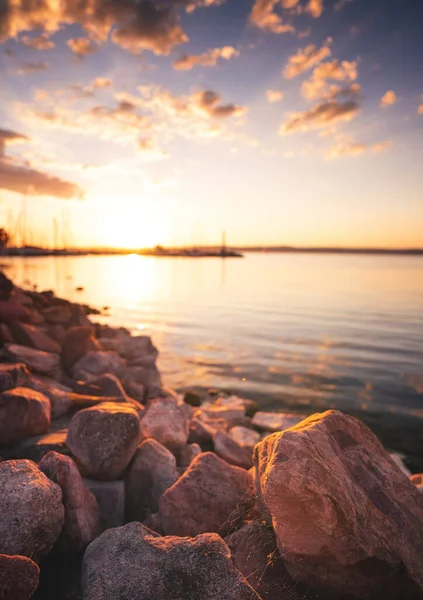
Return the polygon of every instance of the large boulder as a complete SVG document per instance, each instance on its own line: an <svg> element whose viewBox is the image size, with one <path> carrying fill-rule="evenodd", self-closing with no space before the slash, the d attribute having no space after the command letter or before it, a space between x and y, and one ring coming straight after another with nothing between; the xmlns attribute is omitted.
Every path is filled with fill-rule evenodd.
<svg viewBox="0 0 423 600"><path fill-rule="evenodd" d="M17 442L27 437L46 433L50 426L51 413L50 412L50 402L48 398L39 392L23 387L18 387L0 394L0 444L8 444Z"/></svg>
<svg viewBox="0 0 423 600"><path fill-rule="evenodd" d="M119 356L116 352L98 351L89 351L82 356L73 366L71 370L74 379L85 381L95 376L99 376L105 373L110 373L117 374L125 365L125 360Z"/></svg>
<svg viewBox="0 0 423 600"><path fill-rule="evenodd" d="M225 541L231 552L235 565L263 600L306 600L297 593L295 584L288 574L285 568L277 547L276 538L272 528L262 521L254 520L245 524L242 528L226 537Z"/></svg>
<svg viewBox="0 0 423 600"><path fill-rule="evenodd" d="M201 454L194 459L186 471L161 497L159 501L159 510L163 525L163 529L166 535L193 536L207 532L215 532L225 535L238 526L243 514L247 513L253 503L252 480L251 474L246 470L230 465L211 452Z"/></svg>
<svg viewBox="0 0 423 600"><path fill-rule="evenodd" d="M20 556L8 556L0 553L0 600L30 600L38 586L40 569L37 564L28 557Z"/></svg>
<svg viewBox="0 0 423 600"><path fill-rule="evenodd" d="M71 458L52 451L45 455L39 463L39 468L50 480L59 485L62 491L63 502L65 510L64 525L58 544L61 550L66 550L78 552L85 550L88 544L102 532L99 509L96 498L85 485L75 463Z"/></svg>
<svg viewBox="0 0 423 600"><path fill-rule="evenodd" d="M39 374L53 377L57 377L60 369L60 359L58 354L46 352L36 349L16 344L5 344L5 348L8 355L13 361L26 364L29 370Z"/></svg>
<svg viewBox="0 0 423 600"><path fill-rule="evenodd" d="M77 361L88 352L101 350L102 347L93 335L93 331L92 327L87 326L85 327L72 327L68 329L63 340L61 356L62 364L67 371L70 371Z"/></svg>
<svg viewBox="0 0 423 600"><path fill-rule="evenodd" d="M16 363L12 364L0 364L0 393L16 387L21 387L26 385L29 376L29 372L25 365L21 363Z"/></svg>
<svg viewBox="0 0 423 600"><path fill-rule="evenodd" d="M147 439L140 445L135 454L125 479L126 507L126 521L143 521L151 514L158 511L158 503L161 496L177 479L176 459L170 451L154 439Z"/></svg>
<svg viewBox="0 0 423 600"><path fill-rule="evenodd" d="M144 415L141 420L141 430L143 439L153 438L173 452L177 452L185 446L188 440L189 428L190 407L172 396L161 398L157 398L151 401Z"/></svg>
<svg viewBox="0 0 423 600"><path fill-rule="evenodd" d="M66 442L83 475L94 479L105 480L112 480L117 479L122 475L132 458L140 441L140 421L136 411L130 404L105 402L96 406L82 410L75 414L70 423Z"/></svg>
<svg viewBox="0 0 423 600"><path fill-rule="evenodd" d="M24 346L27 346L47 352L60 354L60 348L59 344L43 331L39 328L29 324L18 322L14 322L10 328L15 340L20 344Z"/></svg>
<svg viewBox="0 0 423 600"><path fill-rule="evenodd" d="M345 593L358 598L375 597L371 595L377 588L383 598L410 597L410 578L423 589L423 497L389 456L373 433L360 421L336 411L329 411L311 417L290 429L269 436L255 447L256 486L264 517L274 528L278 541L278 545L288 570L294 579L318 588L331 590L338 595ZM401 570L407 573L401 578Z"/></svg>
<svg viewBox="0 0 423 600"><path fill-rule="evenodd" d="M139 523L134 522L117 529L113 529L104 533L87 548L84 556L82 582L84 600L163 600L167 599L200 600L259 600L258 596L231 562L230 553L222 539L217 534L205 534L192 539L180 539L172 537L161 537Z"/></svg>
<svg viewBox="0 0 423 600"><path fill-rule="evenodd" d="M29 557L38 562L46 556L52 548L60 535L64 521L64 508L62 502L62 493L60 487L48 479L37 467L33 462L26 460L13 460L0 463L0 553L21 555Z"/></svg>
<svg viewBox="0 0 423 600"><path fill-rule="evenodd" d="M217 455L230 464L236 466L248 469L252 467L252 452L251 448L240 445L236 440L224 431L216 431L213 438L214 449Z"/></svg>
<svg viewBox="0 0 423 600"><path fill-rule="evenodd" d="M110 481L97 481L85 478L83 481L86 487L93 493L97 500L100 511L101 521L104 529L119 527L124 524L125 502L124 480Z"/></svg>

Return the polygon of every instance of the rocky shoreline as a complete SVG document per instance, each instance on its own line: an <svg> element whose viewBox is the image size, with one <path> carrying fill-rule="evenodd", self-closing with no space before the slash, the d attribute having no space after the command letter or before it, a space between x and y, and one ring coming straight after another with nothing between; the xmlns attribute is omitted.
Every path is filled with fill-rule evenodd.
<svg viewBox="0 0 423 600"><path fill-rule="evenodd" d="M411 475L397 457L390 455L363 422L334 410L305 418L298 415L260 412L255 402L237 397L187 391L182 395L164 387L156 363L158 352L149 336L133 337L126 329L91 323L88 317L92 309L56 297L52 292L23 291L0 273L0 600L319 600L423 600L423 475Z"/></svg>

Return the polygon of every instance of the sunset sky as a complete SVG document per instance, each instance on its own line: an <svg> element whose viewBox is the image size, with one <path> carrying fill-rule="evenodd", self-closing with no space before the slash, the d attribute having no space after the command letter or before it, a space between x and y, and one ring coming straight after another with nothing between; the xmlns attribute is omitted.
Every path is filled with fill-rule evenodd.
<svg viewBox="0 0 423 600"><path fill-rule="evenodd" d="M216 244L225 228L230 244L423 247L423 2L419 0L140 0L0 0L0 225L9 228L18 238L26 231L28 242L47 245L142 247L154 245Z"/></svg>

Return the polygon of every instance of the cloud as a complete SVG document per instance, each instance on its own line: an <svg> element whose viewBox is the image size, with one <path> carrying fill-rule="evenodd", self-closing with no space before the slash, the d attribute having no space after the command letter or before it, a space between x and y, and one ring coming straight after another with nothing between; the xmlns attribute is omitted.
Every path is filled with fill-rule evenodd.
<svg viewBox="0 0 423 600"><path fill-rule="evenodd" d="M49 50L55 47L54 42L49 38L48 34L44 33L39 36L35 37L24 36L22 39L23 44L33 49L41 51L45 50Z"/></svg>
<svg viewBox="0 0 423 600"><path fill-rule="evenodd" d="M334 10L336 11L340 11L341 10L348 4L354 0L339 0L334 6Z"/></svg>
<svg viewBox="0 0 423 600"><path fill-rule="evenodd" d="M309 0L308 4L307 4L305 9L308 14L315 18L319 18L321 15L323 11L323 0Z"/></svg>
<svg viewBox="0 0 423 600"><path fill-rule="evenodd" d="M285 8L291 8L297 5L299 1L291 0L270 0L255 0L250 16L250 21L259 28L272 33L278 33L293 32L295 31L294 27L289 24L285 24L280 16L274 12L276 5L280 4Z"/></svg>
<svg viewBox="0 0 423 600"><path fill-rule="evenodd" d="M88 55L92 54L96 52L98 48L97 44L93 43L90 39L86 38L72 38L67 41L67 44L74 54L80 58L82 58Z"/></svg>
<svg viewBox="0 0 423 600"><path fill-rule="evenodd" d="M275 90L267 90L266 94L267 98L270 103L276 103L280 101L284 98L284 96L283 92Z"/></svg>
<svg viewBox="0 0 423 600"><path fill-rule="evenodd" d="M318 65L314 69L310 80L304 81L301 88L302 94L307 100L315 99L327 95L328 91L327 80L344 81L356 81L358 74L356 61L346 61L332 60Z"/></svg>
<svg viewBox="0 0 423 600"><path fill-rule="evenodd" d="M186 71L190 70L196 66L215 66L219 59L229 60L233 57L239 56L240 53L233 46L223 46L225 47L212 49L199 55L184 55L174 61L173 64L174 69Z"/></svg>
<svg viewBox="0 0 423 600"><path fill-rule="evenodd" d="M359 102L352 100L348 100L344 102L339 102L335 100L329 100L317 104L307 111L291 114L289 119L280 129L280 134L284 135L294 133L298 131L307 131L320 128L323 128L341 121L350 121L356 116L360 108Z"/></svg>
<svg viewBox="0 0 423 600"><path fill-rule="evenodd" d="M96 89L101 89L112 86L112 82L109 78L101 77L97 77L92 83L92 87Z"/></svg>
<svg viewBox="0 0 423 600"><path fill-rule="evenodd" d="M18 74L22 74L33 73L44 71L48 69L49 65L47 62L43 62L23 62L18 65L18 71L17 69Z"/></svg>
<svg viewBox="0 0 423 600"><path fill-rule="evenodd" d="M21 163L17 159L5 156L5 149L6 145L16 142L30 142L29 137L13 131L0 129L0 189L14 192L25 195L43 195L67 199L83 196L83 192L77 185L40 171L34 169L26 163Z"/></svg>
<svg viewBox="0 0 423 600"><path fill-rule="evenodd" d="M311 44L302 49L299 49L295 55L289 57L288 62L284 69L283 74L286 79L292 79L305 72L315 66L327 57L331 55L331 50L329 46L332 40L328 38L323 46L319 49L316 45Z"/></svg>
<svg viewBox="0 0 423 600"><path fill-rule="evenodd" d="M397 101L397 97L395 92L391 90L388 90L381 99L380 102L380 107L385 108L395 104Z"/></svg>
<svg viewBox="0 0 423 600"><path fill-rule="evenodd" d="M393 145L391 141L382 142L373 144L366 144L349 141L345 143L341 143L334 146L325 151L325 160L332 160L343 157L356 157L366 152L370 152L376 154L388 149Z"/></svg>
<svg viewBox="0 0 423 600"><path fill-rule="evenodd" d="M150 50L157 54L168 54L177 45L189 41L180 24L176 9L178 5L205 6L217 3L210 0L199 2L186 2L174 0L167 6L148 0L86 0L82 1L70 0L55 1L51 0L0 0L0 42L16 37L22 32L41 30L48 34L53 34L67 25L80 24L89 39L98 43L106 42L112 32L113 42L132 52L138 53L144 50Z"/></svg>
<svg viewBox="0 0 423 600"><path fill-rule="evenodd" d="M238 117L246 113L246 107L233 104L221 104L221 96L214 91L206 90L197 93L194 97L194 102L199 109L212 118L217 118Z"/></svg>

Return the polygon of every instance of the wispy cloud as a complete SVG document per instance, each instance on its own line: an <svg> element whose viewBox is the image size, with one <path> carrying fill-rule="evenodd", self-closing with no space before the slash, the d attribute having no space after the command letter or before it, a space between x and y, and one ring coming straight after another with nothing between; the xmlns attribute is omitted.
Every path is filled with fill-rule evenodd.
<svg viewBox="0 0 423 600"><path fill-rule="evenodd" d="M330 45L333 39L328 38L323 46L319 48L315 45L311 44L302 49L298 49L295 55L289 57L288 61L284 69L283 74L286 79L292 79L312 68L326 58L331 55Z"/></svg>
<svg viewBox="0 0 423 600"><path fill-rule="evenodd" d="M26 46L36 50L43 51L53 49L55 46L54 42L50 39L47 33L44 33L39 36L34 37L24 36L22 39L23 44Z"/></svg>
<svg viewBox="0 0 423 600"><path fill-rule="evenodd" d="M297 132L303 132L315 129L323 128L341 121L351 121L358 113L360 109L359 103L354 100L349 100L345 102L339 102L336 100L329 100L317 104L307 111L295 113L291 114L287 122L281 126L280 131L281 135L291 134Z"/></svg>
<svg viewBox="0 0 423 600"><path fill-rule="evenodd" d="M355 157L361 155L366 152L377 154L386 150L392 146L392 142L388 141L370 144L360 143L349 141L337 144L325 151L325 160L332 160L343 157Z"/></svg>
<svg viewBox="0 0 423 600"><path fill-rule="evenodd" d="M199 55L184 55L174 61L173 64L174 69L184 71L190 70L196 66L214 66L218 63L219 59L229 60L234 57L239 56L240 52L231 46L223 46L225 47L211 49Z"/></svg>
<svg viewBox="0 0 423 600"><path fill-rule="evenodd" d="M276 90L267 90L266 93L267 98L270 103L276 103L280 101L284 98L284 96L283 92Z"/></svg>
<svg viewBox="0 0 423 600"><path fill-rule="evenodd" d="M356 61L346 61L332 60L318 65L315 68L310 79L303 82L301 89L303 96L309 100L327 96L330 91L328 84L329 80L338 81L347 81L351 82L356 81L358 74Z"/></svg>
<svg viewBox="0 0 423 600"><path fill-rule="evenodd" d="M72 38L67 41L67 44L74 54L80 58L87 56L94 53L98 50L98 45L87 38Z"/></svg>
<svg viewBox="0 0 423 600"><path fill-rule="evenodd" d="M49 68L49 64L47 62L43 62L21 62L18 66L18 71L17 69L18 74L36 73L47 70Z"/></svg>
<svg viewBox="0 0 423 600"><path fill-rule="evenodd" d="M250 16L251 22L259 28L269 32L278 34L288 32L294 32L295 28L290 24L284 23L282 17L275 12L275 8L279 3L285 8L292 8L298 4L298 0L282 0L282 2L279 0L256 0L253 6Z"/></svg>

